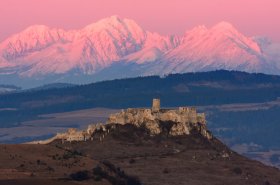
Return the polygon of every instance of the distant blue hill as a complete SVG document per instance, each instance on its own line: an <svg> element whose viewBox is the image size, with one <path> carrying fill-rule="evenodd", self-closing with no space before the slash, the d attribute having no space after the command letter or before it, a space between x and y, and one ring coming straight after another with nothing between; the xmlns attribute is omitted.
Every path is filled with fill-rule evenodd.
<svg viewBox="0 0 280 185"><path fill-rule="evenodd" d="M6 125L10 122L20 122L28 118L41 114L60 112L98 107L118 108L135 107L145 107L150 106L150 100L155 97L162 99L162 105L168 107L172 106L195 105L214 105L236 103L249 103L271 101L280 97L280 77L278 76L259 74L251 74L243 72L221 70L222 71L179 74L174 74L163 77L154 76L123 79L100 82L86 85L81 85L75 86L67 84L62 84L48 85L31 90L0 95L0 109L9 108L15 109L18 111L8 112L0 112L0 119L5 121Z"/></svg>
<svg viewBox="0 0 280 185"><path fill-rule="evenodd" d="M37 91L42 90L57 89L71 87L77 86L75 84L67 83L51 83L53 84L48 84L33 88L29 89L26 90L29 91Z"/></svg>

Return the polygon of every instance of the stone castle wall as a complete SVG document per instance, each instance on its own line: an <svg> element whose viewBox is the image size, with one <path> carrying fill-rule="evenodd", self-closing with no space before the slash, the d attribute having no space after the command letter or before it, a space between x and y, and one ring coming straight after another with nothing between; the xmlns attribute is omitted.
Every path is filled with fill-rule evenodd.
<svg viewBox="0 0 280 185"><path fill-rule="evenodd" d="M170 135L180 135L189 134L193 127L199 126L203 129L206 128L206 121L204 113L197 113L196 108L192 107L180 107L177 109L160 109L160 101L157 99L153 100L153 104L151 109L140 109L136 108L134 109L130 108L126 110L122 110L120 113L112 114L108 119L107 124L132 124L138 127L143 126L147 128L153 136L162 132L161 125L162 122L170 122L175 123L170 130Z"/></svg>
<svg viewBox="0 0 280 185"><path fill-rule="evenodd" d="M70 128L67 132L63 133L59 133L54 137L48 140L36 142L44 144L53 141L57 139L64 141L85 141L91 139L96 136L99 137L100 142L110 131L110 129L114 129L117 124L123 125L127 124L131 124L137 127L145 127L149 132L151 136L156 135L161 133L166 129L162 126L170 123L170 129L168 130L168 134L173 136L186 135L190 134L193 129L195 129L208 139L212 139L212 136L206 127L206 119L204 113L197 113L196 108L192 107L180 107L177 109L160 109L160 99L154 99L153 101L152 108L129 108L118 113L110 115L106 123L107 124L100 123L94 124L90 124L87 129L83 131L79 131L76 129Z"/></svg>

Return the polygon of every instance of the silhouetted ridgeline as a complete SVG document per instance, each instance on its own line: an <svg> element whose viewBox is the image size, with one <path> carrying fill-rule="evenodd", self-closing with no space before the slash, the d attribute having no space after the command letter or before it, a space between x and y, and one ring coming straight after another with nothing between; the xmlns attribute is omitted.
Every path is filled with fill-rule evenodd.
<svg viewBox="0 0 280 185"><path fill-rule="evenodd" d="M40 114L59 112L97 107L119 108L134 107L146 107L150 106L150 100L155 97L161 98L163 106L203 105L216 104L259 102L274 100L280 96L280 77L261 74L251 74L242 72L226 71L220 71L169 75L161 78L157 76L133 78L100 82L92 84L61 88L36 90L3 95L0 96L0 122L5 119L5 123L12 123L16 124Z"/></svg>

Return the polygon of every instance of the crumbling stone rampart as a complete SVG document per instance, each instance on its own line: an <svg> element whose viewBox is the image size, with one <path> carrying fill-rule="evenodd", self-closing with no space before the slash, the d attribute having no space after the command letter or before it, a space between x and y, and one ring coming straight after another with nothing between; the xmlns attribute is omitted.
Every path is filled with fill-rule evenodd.
<svg viewBox="0 0 280 185"><path fill-rule="evenodd" d="M188 135L193 128L198 128L205 137L207 132L206 125L206 119L204 113L197 113L196 108L192 107L180 107L177 109L160 109L160 103L159 99L154 99L153 104L151 109L135 108L134 109L130 108L126 110L122 110L120 113L112 114L108 119L107 124L132 124L138 127L143 126L149 130L151 135L155 135L162 132L161 127L161 123L166 122L170 122L174 123L169 132L169 134L174 136L181 135ZM210 134L206 136L210 138Z"/></svg>
<svg viewBox="0 0 280 185"><path fill-rule="evenodd" d="M110 115L106 123L106 124L101 123L93 124L89 125L87 129L83 131L79 131L76 129L70 128L67 132L63 133L59 133L54 137L48 140L49 143L56 139L62 140L62 142L69 141L84 141L92 139L98 135L100 141L102 141L106 135L110 132L110 129L114 129L118 124L120 125L131 124L137 127L142 127L146 128L149 132L151 136L157 135L167 131L167 134L173 136L185 135L189 135L193 129L200 132L205 138L211 139L212 137L211 133L207 130L206 125L206 119L204 113L197 113L196 108L192 107L180 107L177 109L160 109L160 99L154 99L153 101L152 108L129 108L118 113ZM47 141L40 141L40 142L45 144ZM167 125L168 129L163 127Z"/></svg>

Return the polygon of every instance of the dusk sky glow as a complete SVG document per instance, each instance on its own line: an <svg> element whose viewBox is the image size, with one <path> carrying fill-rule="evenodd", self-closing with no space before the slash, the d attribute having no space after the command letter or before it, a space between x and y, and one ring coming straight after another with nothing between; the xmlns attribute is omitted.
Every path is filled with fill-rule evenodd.
<svg viewBox="0 0 280 185"><path fill-rule="evenodd" d="M253 36L257 35L269 37L275 41L280 41L280 1L278 0L197 0L127 0L0 0L0 41L15 33L19 32L31 25L38 24L43 24L48 26L66 29L79 29L91 23L112 15L118 15L123 18L129 18L134 20L146 30L158 32L162 34L182 34L187 30L198 25L204 25L210 27L221 21L227 21L231 23L240 31L248 36Z"/></svg>

